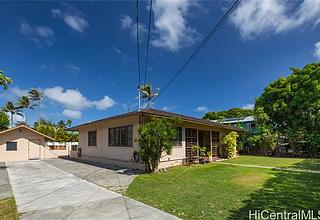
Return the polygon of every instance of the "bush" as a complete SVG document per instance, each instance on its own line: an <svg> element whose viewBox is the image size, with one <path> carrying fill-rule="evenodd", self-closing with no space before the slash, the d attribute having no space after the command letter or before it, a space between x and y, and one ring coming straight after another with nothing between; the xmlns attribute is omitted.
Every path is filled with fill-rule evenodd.
<svg viewBox="0 0 320 220"><path fill-rule="evenodd" d="M228 158L228 159L232 158L236 156L237 140L237 139L239 135L235 132L234 131L229 133L222 139L221 143L222 145L221 150L221 154L223 158Z"/></svg>
<svg viewBox="0 0 320 220"><path fill-rule="evenodd" d="M151 121L147 122L139 127L139 135L138 140L141 150L140 148L139 154L142 160L146 165L147 171L152 172L157 172L161 157L163 152L167 154L171 154L172 148L172 142L171 140L175 138L176 134L176 124L180 120L176 119L153 118Z"/></svg>

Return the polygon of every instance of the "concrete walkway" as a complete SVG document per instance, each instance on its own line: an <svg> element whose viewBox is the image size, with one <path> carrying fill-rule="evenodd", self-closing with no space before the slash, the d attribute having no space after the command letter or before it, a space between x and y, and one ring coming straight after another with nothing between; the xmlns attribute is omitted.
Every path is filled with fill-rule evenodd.
<svg viewBox="0 0 320 220"><path fill-rule="evenodd" d="M178 218L139 202L121 195L121 194L103 188L46 163L42 161L26 161L24 162L7 162L8 172L12 188L16 201L18 211L21 215L21 219L114 219L178 219Z"/></svg>
<svg viewBox="0 0 320 220"><path fill-rule="evenodd" d="M12 194L12 193L8 176L5 163L4 162L0 162L0 200L14 196Z"/></svg>
<svg viewBox="0 0 320 220"><path fill-rule="evenodd" d="M111 190L119 193L124 194L130 184L134 179L137 175L141 173L141 171L136 170L117 167L105 164L90 162L84 163L86 162L81 162L72 160L62 159L51 159L43 161L53 166L72 174L77 177L84 179L95 184Z"/></svg>
<svg viewBox="0 0 320 220"><path fill-rule="evenodd" d="M259 165L253 165L241 164L237 164L225 162L219 162L217 161L216 163L228 165L232 166L245 167L258 168L269 169L273 169L283 171L303 172L306 173L313 173L320 174L320 171L313 170L301 169L292 168L280 167L265 166Z"/></svg>

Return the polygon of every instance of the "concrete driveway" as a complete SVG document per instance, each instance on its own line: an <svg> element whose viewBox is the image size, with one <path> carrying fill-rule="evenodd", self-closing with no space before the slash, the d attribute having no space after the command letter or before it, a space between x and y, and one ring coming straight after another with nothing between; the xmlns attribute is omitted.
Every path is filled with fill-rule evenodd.
<svg viewBox="0 0 320 220"><path fill-rule="evenodd" d="M119 193L125 193L128 187L137 175L141 173L141 171L130 169L122 168L105 164L98 163L92 162L79 162L74 160L60 159L49 159L43 161L55 167L65 171L95 184Z"/></svg>
<svg viewBox="0 0 320 220"><path fill-rule="evenodd" d="M21 215L21 219L114 219L179 219L164 212L124 196L120 194L104 188L85 180L42 161L26 161L24 162L7 162L7 168L13 193L15 197L18 211Z"/></svg>

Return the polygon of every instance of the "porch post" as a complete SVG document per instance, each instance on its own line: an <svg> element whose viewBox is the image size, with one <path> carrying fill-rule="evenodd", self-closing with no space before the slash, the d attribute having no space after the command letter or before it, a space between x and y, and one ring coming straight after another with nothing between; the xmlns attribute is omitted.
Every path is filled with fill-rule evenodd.
<svg viewBox="0 0 320 220"><path fill-rule="evenodd" d="M197 146L199 146L199 130L197 128ZM199 148L197 151L197 156L199 156Z"/></svg>

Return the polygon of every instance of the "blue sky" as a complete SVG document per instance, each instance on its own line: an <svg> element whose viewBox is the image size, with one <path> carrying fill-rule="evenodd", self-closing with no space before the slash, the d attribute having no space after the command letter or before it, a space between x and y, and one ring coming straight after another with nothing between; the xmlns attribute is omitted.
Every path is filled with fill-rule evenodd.
<svg viewBox="0 0 320 220"><path fill-rule="evenodd" d="M1 2L0 26L1 28L0 43L1 52L0 67L14 81L9 90L1 92L0 99L2 105L8 100L16 100L17 96L22 95L31 88L38 88L44 91L46 99L41 110L41 116L54 121L70 118L77 124L125 112L137 109L136 89L138 79L136 57L135 30L135 1L102 2ZM262 1L252 0L243 0L230 18L179 77L154 103L152 107L200 117L208 110L223 110L235 107L251 107L255 99L271 81L290 74L289 67L300 67L320 59L320 0L291 1L269 0ZM231 1L172 1L156 0L153 5L153 20L151 28L149 68L147 78L154 88L162 88L198 45L211 28L225 12L230 5ZM149 2L140 2L141 57L143 73L144 67L147 23ZM30 124L39 116L39 111L28 111Z"/></svg>

